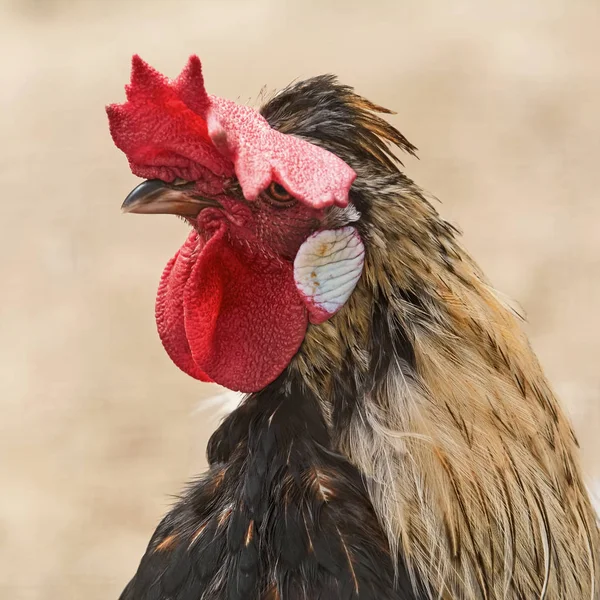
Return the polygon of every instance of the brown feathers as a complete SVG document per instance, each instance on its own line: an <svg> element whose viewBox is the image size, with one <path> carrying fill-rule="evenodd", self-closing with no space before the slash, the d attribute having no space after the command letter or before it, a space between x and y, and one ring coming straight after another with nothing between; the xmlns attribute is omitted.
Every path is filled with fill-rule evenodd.
<svg viewBox="0 0 600 600"><path fill-rule="evenodd" d="M376 304L384 300L393 316L387 321L402 330L411 341L416 363L414 369L402 367L400 355L390 362L386 375L371 390L358 388L364 395L347 428L339 431L341 445L353 461L372 481L371 494L382 521L386 524L392 545L401 544L410 565L436 590L447 589L454 598L592 598L598 586L597 555L600 542L597 525L579 471L574 436L514 315L497 300L470 260L449 236L445 241L454 257L448 260L427 238L432 228L443 228L432 211L420 223L406 222L406 203L425 201L398 188L397 196L373 199L372 224L381 221L377 236L385 242L369 246L365 278L345 312L336 318L329 331L312 328L296 364L316 389L323 390L323 382L333 380L348 360L359 370L373 362L364 356L378 341L364 331ZM404 226L425 236L420 244L392 230ZM408 289L420 303L414 305L400 292ZM322 394L323 403L336 403L335 393Z"/></svg>
<svg viewBox="0 0 600 600"><path fill-rule="evenodd" d="M372 111L381 110L325 77L296 85L275 98L262 110L273 126L323 145L349 162L359 175L353 189L353 203L361 214L357 223L366 246L365 273L346 307L330 321L310 328L305 341L291 367L317 395L340 448L365 475L376 512L386 530L393 553L400 550L415 577L425 581L432 598L489 599L595 600L600 597L600 538L598 524L582 480L575 437L524 334L519 317L501 302L457 240L455 229L443 221L416 186L394 167L386 143L391 142L412 153L414 147Z"/></svg>

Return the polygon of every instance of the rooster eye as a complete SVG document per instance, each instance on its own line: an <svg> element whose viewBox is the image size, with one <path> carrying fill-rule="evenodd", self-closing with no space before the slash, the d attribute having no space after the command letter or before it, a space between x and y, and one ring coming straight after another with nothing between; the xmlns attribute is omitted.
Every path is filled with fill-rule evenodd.
<svg viewBox="0 0 600 600"><path fill-rule="evenodd" d="M285 207L289 206L295 202L295 200L292 195L288 193L286 189L280 184L273 181L266 190L268 197L272 200L274 204L280 206Z"/></svg>

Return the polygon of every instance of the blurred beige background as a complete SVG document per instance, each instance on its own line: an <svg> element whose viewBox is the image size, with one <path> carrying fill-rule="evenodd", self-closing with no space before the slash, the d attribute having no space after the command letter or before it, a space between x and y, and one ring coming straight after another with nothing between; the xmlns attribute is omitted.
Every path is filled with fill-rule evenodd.
<svg viewBox="0 0 600 600"><path fill-rule="evenodd" d="M0 0L0 286L0 597L14 600L115 598L134 571L156 523L186 479L202 469L204 448L215 421L208 411L197 413L203 397L213 392L179 372L168 360L155 334L153 304L159 274L186 234L185 226L175 218L121 216L119 205L136 181L108 135L104 104L123 100L131 53L137 52L164 73L175 77L192 51L202 56L208 91L246 102L256 98L263 84L274 90L295 78L333 71L364 95L399 112L392 120L419 147L421 160L406 159L406 172L442 201L441 212L465 231L465 242L499 289L520 302L529 316L531 337L580 434L588 474L600 477L600 315L600 4L598 0L458 1L370 1L198 0L191 2Z"/></svg>

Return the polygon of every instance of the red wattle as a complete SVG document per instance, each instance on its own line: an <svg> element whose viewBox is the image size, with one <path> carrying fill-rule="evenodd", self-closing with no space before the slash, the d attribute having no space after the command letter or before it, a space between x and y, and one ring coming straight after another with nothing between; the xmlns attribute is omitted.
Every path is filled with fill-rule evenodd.
<svg viewBox="0 0 600 600"><path fill-rule="evenodd" d="M245 392L259 391L276 378L290 362L302 343L308 322L306 309L294 284L292 264L286 262L270 263L267 269L255 266L253 261L229 244L224 223L202 248L196 232L192 233L180 251L165 270L157 301L157 322L161 339L170 357L184 372L204 381L211 380L233 390Z"/></svg>
<svg viewBox="0 0 600 600"><path fill-rule="evenodd" d="M192 231L184 244L176 254L168 263L163 272L157 295L155 313L158 332L166 352L179 368L193 377L202 381L213 381L194 362L185 331L183 297L184 299L184 289L194 265L201 242L196 231Z"/></svg>

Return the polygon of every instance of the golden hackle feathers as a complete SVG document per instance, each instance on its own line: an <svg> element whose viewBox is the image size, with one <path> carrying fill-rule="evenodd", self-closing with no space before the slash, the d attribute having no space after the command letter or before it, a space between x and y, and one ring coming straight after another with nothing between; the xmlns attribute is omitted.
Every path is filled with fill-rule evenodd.
<svg viewBox="0 0 600 600"><path fill-rule="evenodd" d="M359 193L368 198L368 222L361 231L367 250L364 275L345 309L328 322L309 329L304 345L291 366L320 398L324 414L334 420L338 373L357 381L358 407L340 434L339 446L369 481L371 498L394 551L402 552L416 579L425 582L432 598L489 599L597 600L600 596L599 567L600 537L597 521L582 480L575 437L523 332L520 317L500 300L457 240L457 231L442 220L415 185L402 176L394 176L387 159L370 152L380 164L378 175L357 164ZM369 370L373 370L373 315L384 303L389 327L402 330L414 353L414 369L408 368L401 355L393 357L378 383L368 386ZM390 141L390 136L363 119L370 132Z"/></svg>

